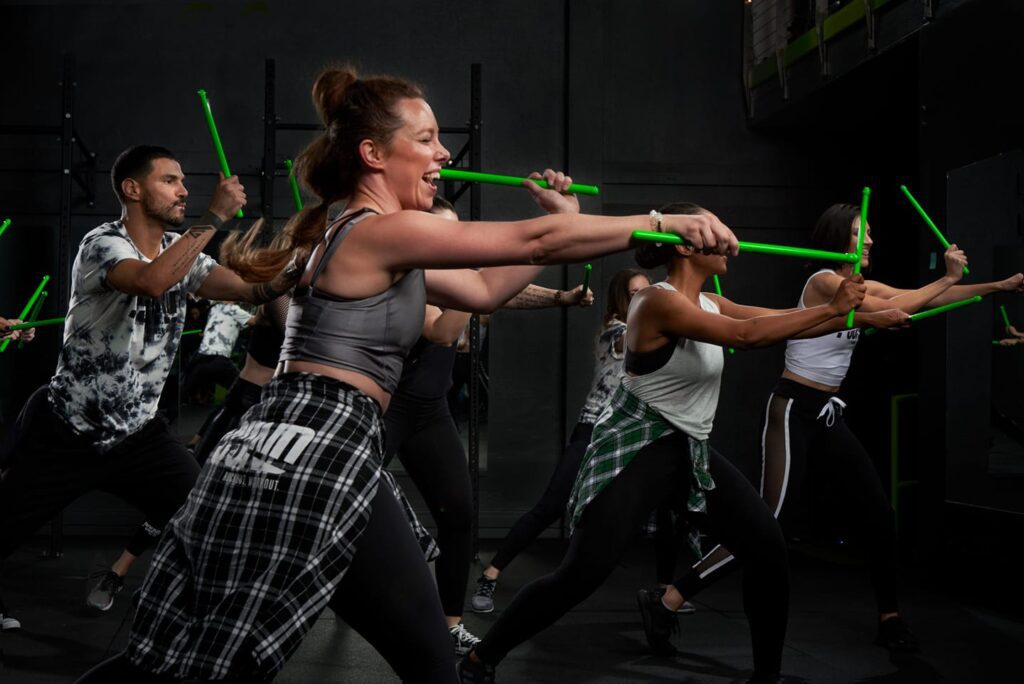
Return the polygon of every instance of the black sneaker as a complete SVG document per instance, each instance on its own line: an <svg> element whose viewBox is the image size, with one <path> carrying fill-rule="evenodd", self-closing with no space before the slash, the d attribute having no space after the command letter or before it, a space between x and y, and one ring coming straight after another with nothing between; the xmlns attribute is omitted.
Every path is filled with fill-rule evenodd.
<svg viewBox="0 0 1024 684"><path fill-rule="evenodd" d="M919 644L917 639L900 617L896 616L880 622L875 643L892 651L909 652L919 652Z"/></svg>
<svg viewBox="0 0 1024 684"><path fill-rule="evenodd" d="M495 684L495 667L481 662L474 662L470 658L468 653L457 664L457 673L461 684Z"/></svg>
<svg viewBox="0 0 1024 684"><path fill-rule="evenodd" d="M478 586L476 591L471 598L471 607L474 612L479 613L488 613L494 610L493 596L496 588L497 579L491 579L482 574L477 581Z"/></svg>
<svg viewBox="0 0 1024 684"><path fill-rule="evenodd" d="M124 581L121 577L111 570L107 570L94 573L91 577L100 579L86 597L86 606L105 612L112 607L115 596L123 589Z"/></svg>
<svg viewBox="0 0 1024 684"><path fill-rule="evenodd" d="M637 600L640 610L645 634L651 650L657 655L673 655L678 651L670 642L671 634L679 632L678 618L676 613L666 608L662 603L660 594L656 591L642 589L637 592Z"/></svg>
<svg viewBox="0 0 1024 684"><path fill-rule="evenodd" d="M21 625L20 621L13 617L9 614L6 607L0 599L0 631L11 631L20 629Z"/></svg>

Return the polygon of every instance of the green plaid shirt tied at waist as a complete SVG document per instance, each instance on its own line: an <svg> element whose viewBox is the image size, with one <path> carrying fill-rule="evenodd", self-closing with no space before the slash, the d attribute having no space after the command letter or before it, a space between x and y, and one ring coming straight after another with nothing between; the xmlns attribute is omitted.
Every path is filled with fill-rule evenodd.
<svg viewBox="0 0 1024 684"><path fill-rule="evenodd" d="M654 409L620 385L595 427L591 441L576 478L567 508L571 530L575 528L586 506L620 473L645 446L677 430ZM686 511L704 514L707 510L706 493L716 487L709 471L709 453L708 440L697 440L688 436L691 480L686 503ZM689 537L689 544L700 557L699 534L694 530Z"/></svg>

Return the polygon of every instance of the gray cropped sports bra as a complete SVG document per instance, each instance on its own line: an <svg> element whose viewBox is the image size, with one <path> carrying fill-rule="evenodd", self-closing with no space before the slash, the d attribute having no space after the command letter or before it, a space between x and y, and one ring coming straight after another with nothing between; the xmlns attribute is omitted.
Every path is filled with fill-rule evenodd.
<svg viewBox="0 0 1024 684"><path fill-rule="evenodd" d="M308 286L297 288L291 302L280 359L313 362L362 373L372 379L388 393L393 393L399 381L405 357L422 332L426 299L423 271L419 269L411 270L384 292L364 299L347 299L336 297L316 288L315 283L340 244L355 225L373 213L367 208L335 220L340 226L329 240L323 255L314 271Z"/></svg>

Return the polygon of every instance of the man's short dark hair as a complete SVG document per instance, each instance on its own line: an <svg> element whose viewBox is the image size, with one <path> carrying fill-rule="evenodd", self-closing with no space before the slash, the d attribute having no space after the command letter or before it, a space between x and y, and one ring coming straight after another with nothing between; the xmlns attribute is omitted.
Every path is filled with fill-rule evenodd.
<svg viewBox="0 0 1024 684"><path fill-rule="evenodd" d="M122 189L122 182L127 178L132 178L138 180L145 177L152 169L152 160L163 158L175 160L175 155L168 149L160 146L138 145L129 148L120 153L114 163L111 172L111 179L114 191L120 201L124 204L125 200Z"/></svg>

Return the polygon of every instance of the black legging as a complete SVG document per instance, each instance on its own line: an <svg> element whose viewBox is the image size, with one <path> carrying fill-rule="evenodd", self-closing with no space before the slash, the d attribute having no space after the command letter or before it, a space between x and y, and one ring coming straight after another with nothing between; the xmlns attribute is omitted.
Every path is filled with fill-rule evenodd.
<svg viewBox="0 0 1024 684"><path fill-rule="evenodd" d="M879 613L898 612L898 569L896 559L896 534L894 514L886 496L876 469L862 445L843 420L840 406L834 406L819 418L819 414L834 395L782 378L769 400L764 434L761 489L762 496L770 509L786 528L790 509L783 506L788 499L805 489L804 480L810 478L811 488L816 494L824 494L846 520L857 540L866 548L869 574ZM727 542L706 555L675 587L686 597L691 597L729 571L732 557Z"/></svg>
<svg viewBox="0 0 1024 684"><path fill-rule="evenodd" d="M573 430L571 437L553 473L545 491L534 507L518 519L506 537L490 564L499 570L504 570L510 562L530 544L547 527L563 515L582 459L590 442L594 425L587 423L577 423Z"/></svg>
<svg viewBox="0 0 1024 684"><path fill-rule="evenodd" d="M518 594L475 650L481 661L496 665L511 649L547 627L595 591L609 575L654 509L674 496L686 496L690 469L687 438L679 433L673 433L645 447L586 508L571 538L569 548L558 570L525 586ZM731 545L744 564L743 598L751 632L755 671L762 676L778 673L788 614L788 571L785 544L776 521L748 481L717 452L711 452L710 467L716 486L707 496L708 515L695 516L694 520Z"/></svg>
<svg viewBox="0 0 1024 684"><path fill-rule="evenodd" d="M403 681L452 683L457 681L454 653L441 610L434 582L421 550L410 530L408 520L388 487L382 483L378 486L367 528L358 540L356 554L329 604L339 617L366 639L387 661ZM78 684L122 684L128 682L143 684L164 684L174 679L150 674L134 666L122 654L95 667L78 680Z"/></svg>
<svg viewBox="0 0 1024 684"><path fill-rule="evenodd" d="M436 539L440 552L435 564L437 588L445 616L462 617L471 551L472 493L467 462L463 447L445 397L433 399L419 399L398 393L393 396L384 418L386 435L385 454L385 468L396 455L424 498L437 527Z"/></svg>

